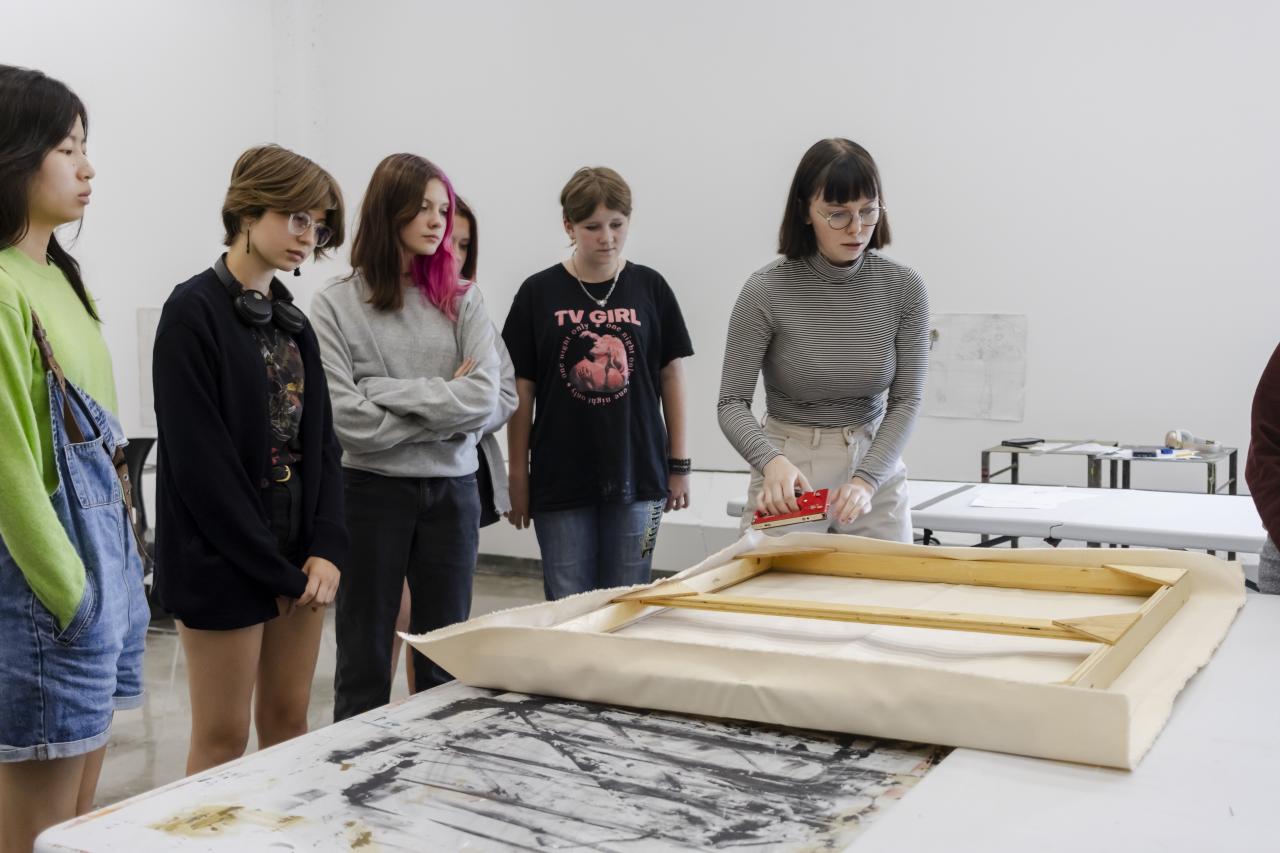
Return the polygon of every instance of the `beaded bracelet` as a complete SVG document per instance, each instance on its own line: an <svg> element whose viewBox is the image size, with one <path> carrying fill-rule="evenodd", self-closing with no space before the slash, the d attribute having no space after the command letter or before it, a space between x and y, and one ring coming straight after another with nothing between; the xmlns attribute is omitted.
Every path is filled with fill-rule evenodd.
<svg viewBox="0 0 1280 853"><path fill-rule="evenodd" d="M692 460L689 458L680 459L668 458L668 469L670 474L686 475L692 472Z"/></svg>

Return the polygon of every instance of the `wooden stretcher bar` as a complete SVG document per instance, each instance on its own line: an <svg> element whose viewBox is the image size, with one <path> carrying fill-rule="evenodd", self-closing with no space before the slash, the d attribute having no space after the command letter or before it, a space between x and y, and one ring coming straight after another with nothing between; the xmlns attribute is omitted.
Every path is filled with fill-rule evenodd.
<svg viewBox="0 0 1280 853"><path fill-rule="evenodd" d="M615 598L587 630L614 631L659 608L681 608L725 612L1071 640L1100 644L1063 683L1079 687L1104 688L1113 682L1187 600L1189 592L1185 569L1118 565L1082 566L843 553L824 548L799 551L753 551L716 570L681 581L662 581ZM769 571L908 582L923 582L1089 594L1147 597L1138 611L1065 619L1046 619L743 596L721 592Z"/></svg>
<svg viewBox="0 0 1280 853"><path fill-rule="evenodd" d="M1119 640L1138 618L1136 613L1107 615L1070 620L1055 620L832 603L683 592L637 599L638 603L654 606L685 608L749 614L818 619L882 625L942 629L1019 636L1030 636L1111 644Z"/></svg>
<svg viewBox="0 0 1280 853"><path fill-rule="evenodd" d="M812 556L791 555L772 558L771 570L807 574L888 580L941 583L1048 591L1133 596L1148 596L1165 583L1166 575L1147 576L1115 566L1083 567L1014 562L885 556L849 553L831 553ZM1182 570L1160 570L1181 575Z"/></svg>

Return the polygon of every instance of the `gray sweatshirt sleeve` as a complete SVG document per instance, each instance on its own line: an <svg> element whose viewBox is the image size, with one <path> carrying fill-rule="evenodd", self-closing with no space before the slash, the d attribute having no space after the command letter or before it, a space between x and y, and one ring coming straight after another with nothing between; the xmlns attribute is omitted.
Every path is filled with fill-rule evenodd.
<svg viewBox="0 0 1280 853"><path fill-rule="evenodd" d="M758 377L773 336L766 288L758 275L753 275L742 289L732 312L728 327L717 410L721 430L736 450L754 470L761 471L766 464L781 453L769 440L752 413L751 406Z"/></svg>
<svg viewBox="0 0 1280 853"><path fill-rule="evenodd" d="M336 313L326 293L322 291L314 297L311 306L311 321L320 344L322 361L329 388L335 430L344 449L353 453L371 453L387 450L405 443L439 440L444 437L431 430L420 420L395 414L366 397L353 381L353 368L350 350Z"/></svg>
<svg viewBox="0 0 1280 853"><path fill-rule="evenodd" d="M492 417L499 395L499 362L494 344L497 336L477 287L471 287L464 298L456 325L457 344L463 358L475 359L476 367L464 377L448 380L456 367L451 353L448 363L440 363L438 375L404 379L388 377L367 377L360 380L357 387L367 400L397 415L414 418L433 431L446 435L481 431Z"/></svg>
<svg viewBox="0 0 1280 853"><path fill-rule="evenodd" d="M885 415L865 456L855 475L864 479L877 488L891 475L906 446L922 403L928 364L930 314L927 291L921 277L913 271L908 271L904 287L905 292L904 305L895 338L895 374L888 391Z"/></svg>
<svg viewBox="0 0 1280 853"><path fill-rule="evenodd" d="M499 386L497 404L490 419L483 428L483 435L493 434L505 425L516 409L518 402L513 364L508 351L500 335L495 334L494 345L499 361Z"/></svg>

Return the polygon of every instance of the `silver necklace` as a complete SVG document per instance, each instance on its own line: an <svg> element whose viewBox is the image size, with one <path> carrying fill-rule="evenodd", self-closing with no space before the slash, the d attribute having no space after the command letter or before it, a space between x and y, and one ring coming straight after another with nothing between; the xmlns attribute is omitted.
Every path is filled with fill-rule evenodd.
<svg viewBox="0 0 1280 853"><path fill-rule="evenodd" d="M576 249L571 259L574 276L584 294L590 300L602 308L606 307L607 302L616 288L622 267L622 263L620 259L616 268L612 283L608 291L603 298L598 299L593 297L582 282L577 272L576 263Z"/></svg>

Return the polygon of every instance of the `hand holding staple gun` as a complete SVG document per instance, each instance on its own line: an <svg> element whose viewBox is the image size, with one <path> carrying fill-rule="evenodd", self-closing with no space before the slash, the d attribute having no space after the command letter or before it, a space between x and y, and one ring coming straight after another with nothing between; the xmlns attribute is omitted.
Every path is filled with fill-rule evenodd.
<svg viewBox="0 0 1280 853"><path fill-rule="evenodd" d="M751 526L755 529L764 529L826 519L828 504L828 491L824 489L813 492L805 492L795 497L798 507L796 511L777 514L769 514L762 510L757 510Z"/></svg>

